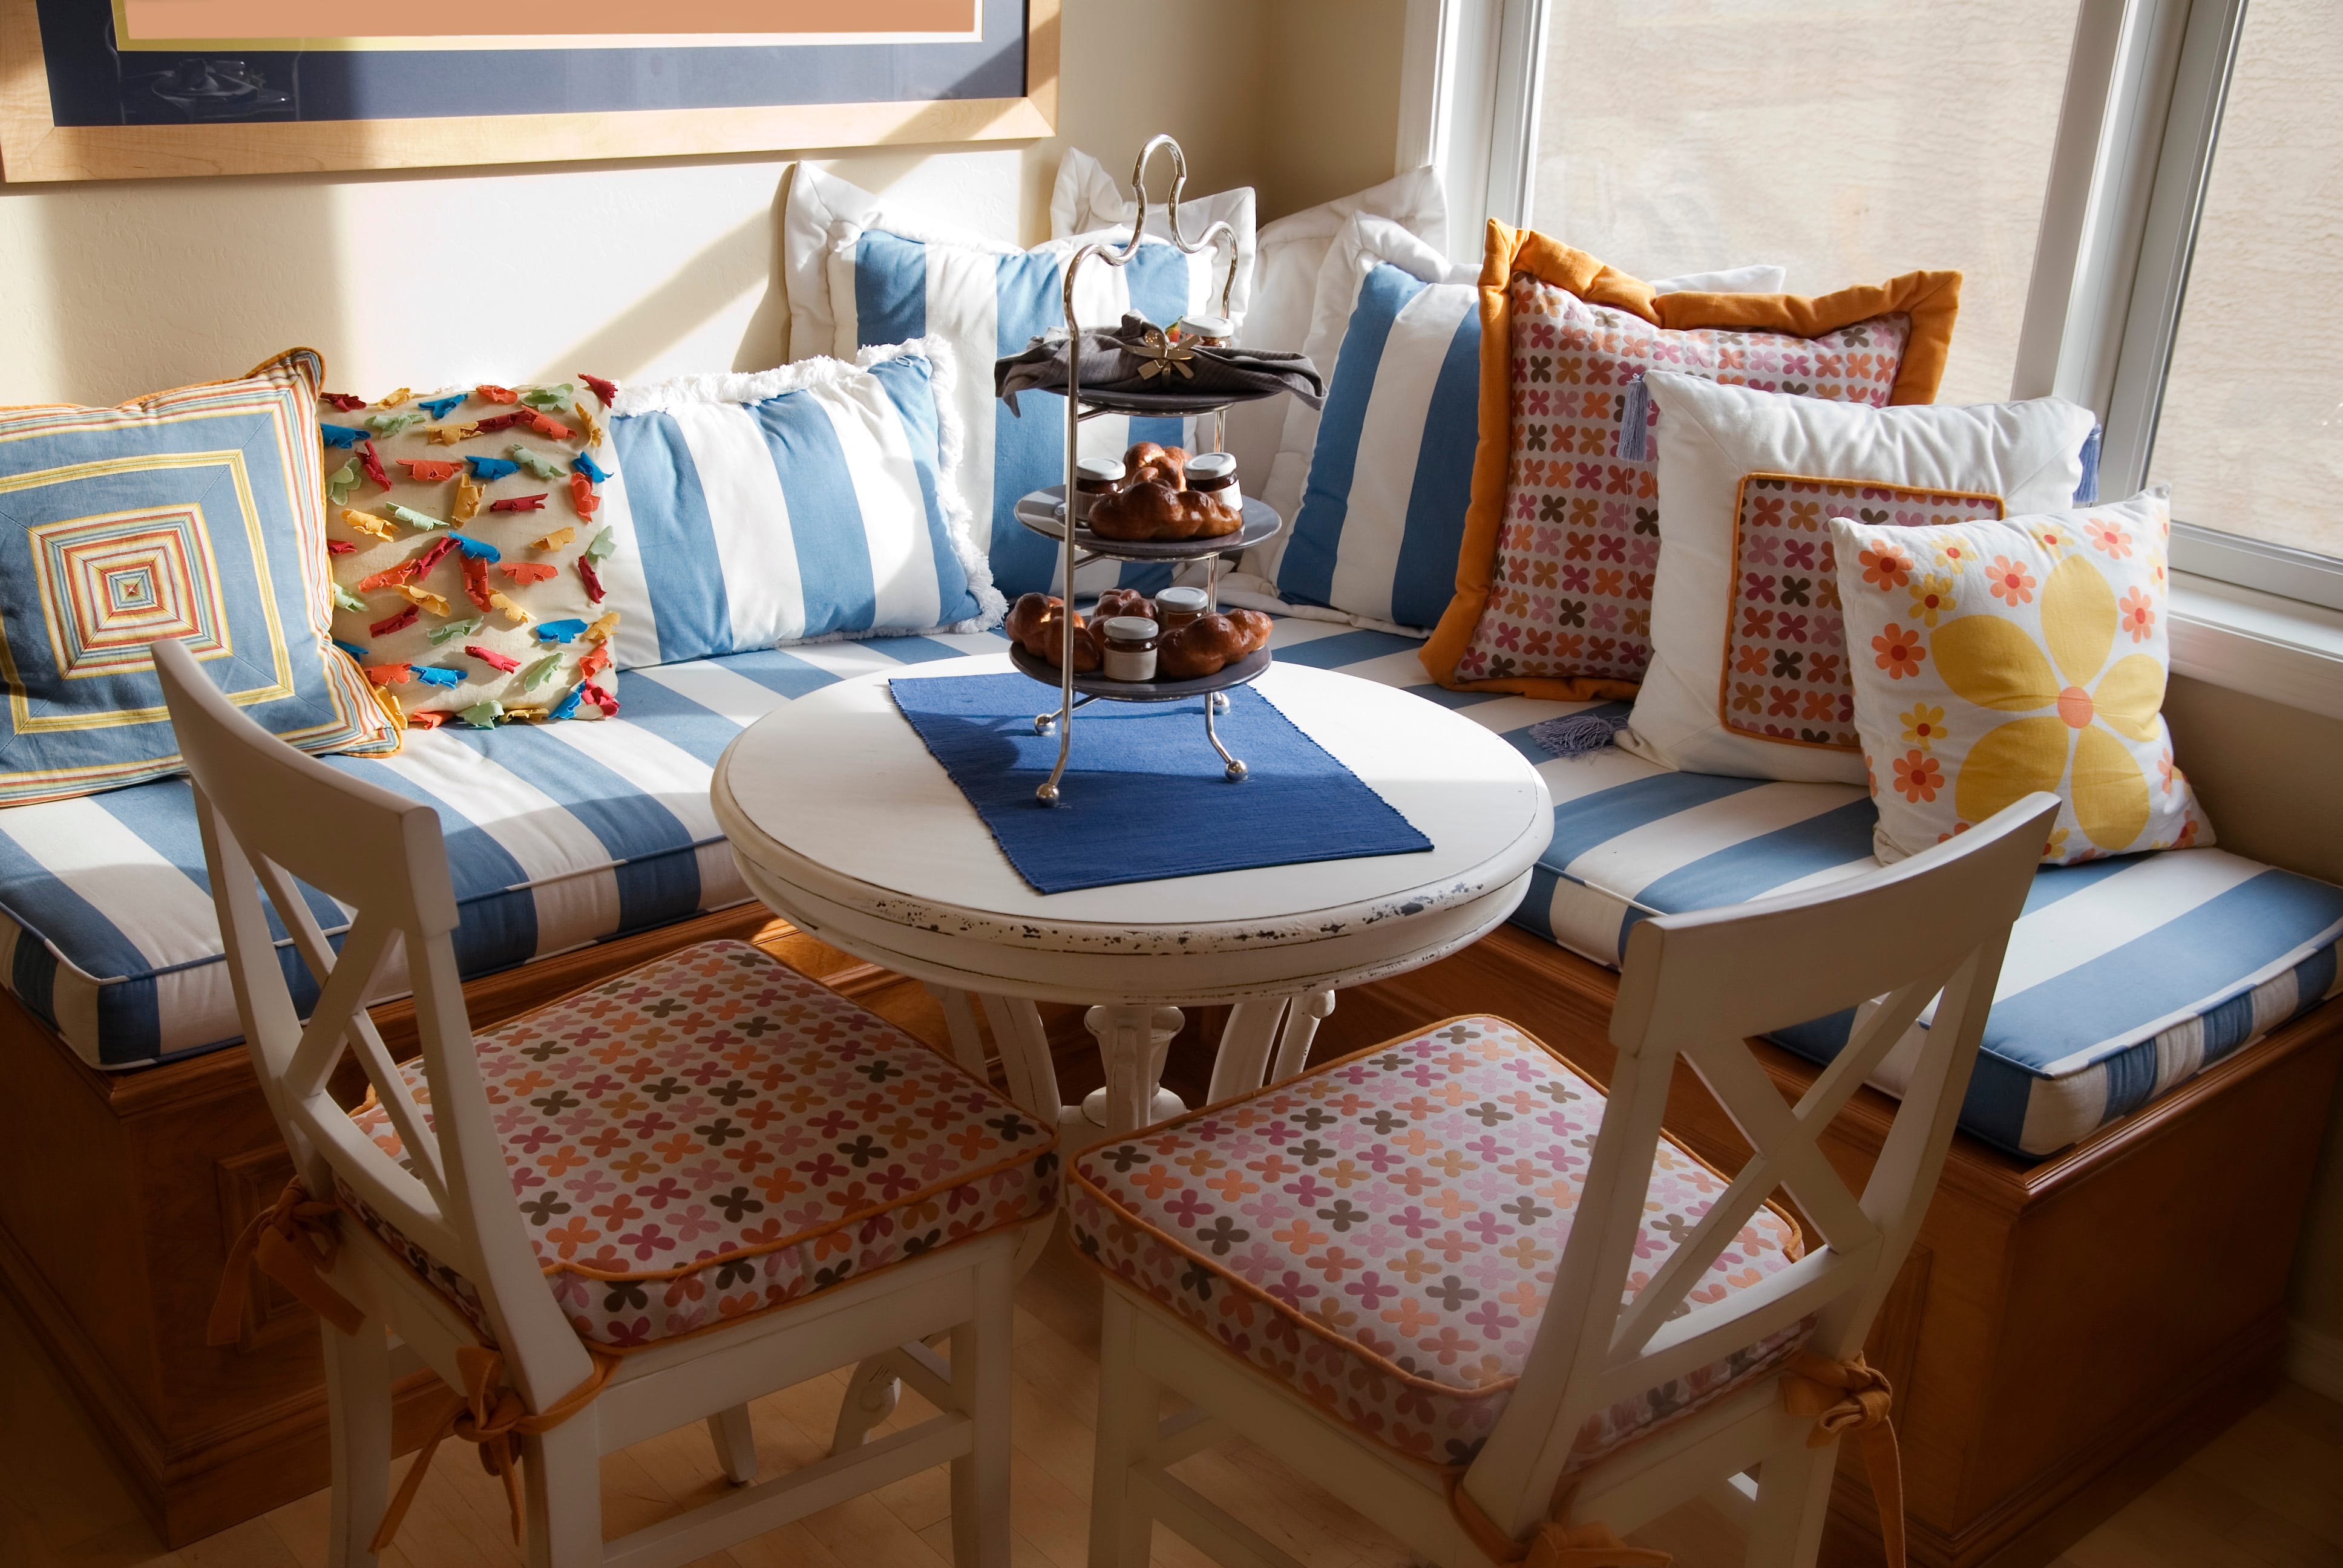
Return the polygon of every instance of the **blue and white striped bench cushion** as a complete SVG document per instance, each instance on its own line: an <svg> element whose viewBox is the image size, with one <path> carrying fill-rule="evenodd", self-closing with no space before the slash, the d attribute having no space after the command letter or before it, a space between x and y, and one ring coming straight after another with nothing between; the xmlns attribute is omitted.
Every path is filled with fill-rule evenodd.
<svg viewBox="0 0 2343 1568"><path fill-rule="evenodd" d="M940 337L865 350L854 362L822 357L751 375L697 377L623 390L609 422L619 469L603 491L608 520L630 538L618 555L643 581L637 594L613 584L622 602L617 652L620 668L671 663L804 641L980 629L1005 611L950 473L965 442L952 398L964 368Z"/></svg>
<svg viewBox="0 0 2343 1568"><path fill-rule="evenodd" d="M456 945L471 976L748 900L707 802L708 778L723 748L746 723L835 680L875 668L1003 649L998 632L826 644L628 671L617 677L621 715L595 724L415 732L398 757L324 760L442 809L463 913ZM1962 1125L1984 1140L2025 1154L2049 1153L2121 1115L2336 992L2343 890L2212 849L2043 869L2014 939ZM1539 721L1592 707L1427 687L1412 638L1289 618L1272 639L1280 658L1411 689L1503 734L1539 768L1555 801L1555 838L1515 923L1599 962L1614 965L1640 906L1670 911L1714 906L1849 877L1869 868L1872 809L1857 789L1670 773L1613 750L1565 760L1548 757L1529 732ZM238 1035L185 780L165 780L92 797L0 810L0 980L96 1066L123 1068L217 1046ZM1787 1030L1784 1044L1820 1060L1845 1041L1847 1018ZM343 918L325 904L315 912L330 931ZM1878 1081L1897 1088L1893 1058Z"/></svg>
<svg viewBox="0 0 2343 1568"><path fill-rule="evenodd" d="M968 371L956 400L967 439L958 475L1001 592L1009 597L1053 588L1056 556L1051 542L1015 521L1013 504L1027 492L1064 480L1064 402L1057 394L1021 394L1016 415L992 395L990 370L995 357L1021 351L1037 336L1064 324L1062 277L1065 263L1094 236L1051 241L1026 251L952 244L842 223L832 226L828 272L838 355L845 358L863 347L934 335L949 340ZM1122 268L1093 261L1078 275L1076 310L1084 326L1113 326L1130 310L1162 326L1218 301L1214 251L1187 256L1167 242L1149 238ZM1101 416L1083 425L1081 455L1119 456L1134 441L1185 444L1189 427L1184 420ZM1151 591L1172 581L1168 566L1102 563L1079 579L1085 592L1120 584Z"/></svg>

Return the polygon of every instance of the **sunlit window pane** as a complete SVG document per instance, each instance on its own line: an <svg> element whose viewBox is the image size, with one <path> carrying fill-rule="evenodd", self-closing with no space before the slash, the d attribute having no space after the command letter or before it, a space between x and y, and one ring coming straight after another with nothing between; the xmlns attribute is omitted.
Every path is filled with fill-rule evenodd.
<svg viewBox="0 0 2343 1568"><path fill-rule="evenodd" d="M2343 317L2334 283L2343 262L2343 6L2335 0L2254 0L2248 8L2209 179L2151 461L2151 475L2174 486L2176 516L2200 526L2343 558Z"/></svg>
<svg viewBox="0 0 2343 1568"><path fill-rule="evenodd" d="M1791 292L1818 294L1921 268L1957 268L1965 274L1961 309L1939 402L1988 401L2008 396L2077 11L2077 0L1555 0L1544 80L1533 220L1535 227L1640 276L1760 263L1785 265Z"/></svg>

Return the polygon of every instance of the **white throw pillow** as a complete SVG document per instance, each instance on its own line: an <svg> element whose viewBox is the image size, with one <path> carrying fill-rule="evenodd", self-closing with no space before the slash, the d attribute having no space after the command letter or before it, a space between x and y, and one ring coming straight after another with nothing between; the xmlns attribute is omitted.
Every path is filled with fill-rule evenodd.
<svg viewBox="0 0 2343 1568"><path fill-rule="evenodd" d="M2096 424L2090 410L2055 397L1991 405L1868 407L1726 385L1654 368L1644 377L1656 409L1660 544L1652 616L1652 657L1621 748L1678 770L1796 781L1865 782L1827 519L1835 512L1894 526L1922 526L2068 508L2083 477L2081 452Z"/></svg>
<svg viewBox="0 0 2343 1568"><path fill-rule="evenodd" d="M1051 238L1062 238L1079 235L1096 238L1108 232L1127 234L1134 206L1129 189L1094 156L1070 147L1061 159L1051 202ZM1238 263L1228 313L1237 322L1247 320L1257 277L1257 245L1254 190L1247 186L1180 202L1182 236L1192 243L1216 222L1226 221L1233 232ZM1159 200L1151 200L1145 227L1146 234L1167 239L1172 237L1168 212ZM1227 251L1218 245L1210 313L1218 315L1222 286L1226 280ZM1152 176L1160 187L1168 184L1168 160L1160 160Z"/></svg>

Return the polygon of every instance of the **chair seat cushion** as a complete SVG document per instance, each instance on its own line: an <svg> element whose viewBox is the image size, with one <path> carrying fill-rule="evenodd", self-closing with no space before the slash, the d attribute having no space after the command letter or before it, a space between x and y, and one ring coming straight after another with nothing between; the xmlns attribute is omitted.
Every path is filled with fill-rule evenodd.
<svg viewBox="0 0 2343 1568"><path fill-rule="evenodd" d="M630 1350L783 1304L915 1256L1051 1212L1058 1188L1055 1135L980 1081L891 1024L740 941L718 941L683 950L479 1035L478 1058L516 1195L542 1268L566 1315L586 1341ZM341 1201L493 1339L472 1285L392 1228L343 1186ZM403 1151L387 1111L371 1098L352 1117L394 1159ZM401 1069L428 1117L428 1084L417 1061Z"/></svg>
<svg viewBox="0 0 2343 1568"><path fill-rule="evenodd" d="M1073 1160L1069 1213L1077 1246L1099 1266L1367 1436L1412 1458L1444 1466L1466 1463L1486 1439L1527 1361L1606 1104L1602 1091L1534 1038L1497 1018L1456 1019L1311 1071L1277 1087L1087 1151ZM1577 1433L1571 1465L1577 1469L1773 1366L1805 1341L1803 1323L1597 1415ZM1728 1184L1677 1144L1659 1144L1628 1300L1639 1292ZM1796 1224L1771 1207L1754 1216L1690 1295L1700 1305L1720 1301L1793 1262L1804 1251Z"/></svg>

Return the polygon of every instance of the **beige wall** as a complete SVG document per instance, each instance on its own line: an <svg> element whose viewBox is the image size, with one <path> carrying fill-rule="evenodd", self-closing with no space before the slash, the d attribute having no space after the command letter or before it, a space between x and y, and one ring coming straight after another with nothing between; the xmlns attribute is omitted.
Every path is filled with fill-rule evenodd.
<svg viewBox="0 0 2343 1568"><path fill-rule="evenodd" d="M770 366L785 357L787 313L777 255L779 204L793 154L644 163L0 186L0 402L114 401L151 389L235 373L294 343L320 348L337 385L358 388L561 377L582 368L623 378ZM1264 100L1265 11L1250 0L1069 0L1064 15L1062 134L1118 168L1159 128L1182 139L1197 192L1257 179ZM842 176L1004 238L1041 238L1061 140L972 149L851 152L824 161ZM1183 42L1212 43L1224 65L1214 72L1177 68ZM1389 171L1388 106L1373 133Z"/></svg>
<svg viewBox="0 0 2343 1568"><path fill-rule="evenodd" d="M1267 5L1266 81L1269 99L1262 131L1259 194L1263 221L1353 192L1391 177L1396 141L1406 0L1276 0Z"/></svg>

